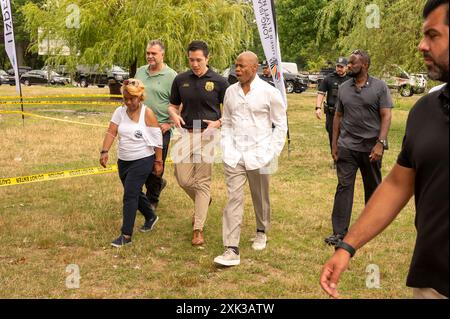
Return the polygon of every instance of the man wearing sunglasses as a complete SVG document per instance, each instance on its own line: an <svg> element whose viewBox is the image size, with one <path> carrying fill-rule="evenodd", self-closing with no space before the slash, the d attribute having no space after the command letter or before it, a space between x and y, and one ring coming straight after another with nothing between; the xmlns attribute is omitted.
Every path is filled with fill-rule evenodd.
<svg viewBox="0 0 450 319"><path fill-rule="evenodd" d="M393 105L389 89L384 82L369 75L368 70L370 66L370 56L362 50L354 50L350 56L348 63L348 74L352 79L343 83L339 88L337 99L335 106L336 110L333 122L332 157L336 163L338 181L332 214L333 234L325 239L326 244L335 245L342 240L347 232L350 223L353 203L355 179L359 168L363 180L366 204L382 179L381 172L381 165L383 153L387 146L387 136L391 121L391 109Z"/></svg>
<svg viewBox="0 0 450 319"><path fill-rule="evenodd" d="M375 192L359 218L341 243L333 256L323 267L320 282L323 289L332 297L338 297L337 285L343 272L347 269L350 259L358 249L374 238L393 222L402 209L414 194L416 210L415 222L417 236L406 285L413 288L413 298L428 299L448 299L449 293L449 119L449 93L448 89L449 71L449 0L428 0L423 11L423 37L418 49L423 56L430 79L446 82L444 87L423 97L414 105L409 114L401 152L398 157L397 163Z"/></svg>

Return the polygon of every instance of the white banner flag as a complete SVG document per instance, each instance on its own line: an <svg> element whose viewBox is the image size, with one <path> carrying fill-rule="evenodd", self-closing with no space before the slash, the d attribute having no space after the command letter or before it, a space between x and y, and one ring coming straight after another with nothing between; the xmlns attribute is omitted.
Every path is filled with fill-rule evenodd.
<svg viewBox="0 0 450 319"><path fill-rule="evenodd" d="M13 26L11 5L10 4L10 0L0 0L4 25L4 33L5 49L6 51L15 73L16 90L19 95L20 89L19 77L16 52Z"/></svg>
<svg viewBox="0 0 450 319"><path fill-rule="evenodd" d="M267 61L270 67L275 86L281 93L287 106L286 90L285 89L283 73L281 62L281 56L279 42L276 27L276 23L274 7L272 0L252 0L256 20L261 41Z"/></svg>

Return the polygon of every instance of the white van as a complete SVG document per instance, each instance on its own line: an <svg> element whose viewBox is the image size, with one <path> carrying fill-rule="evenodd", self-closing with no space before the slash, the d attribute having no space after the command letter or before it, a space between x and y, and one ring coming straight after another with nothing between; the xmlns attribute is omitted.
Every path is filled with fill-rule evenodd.
<svg viewBox="0 0 450 319"><path fill-rule="evenodd" d="M298 68L296 63L290 62L282 62L282 67L285 72L287 71L296 75L298 74Z"/></svg>

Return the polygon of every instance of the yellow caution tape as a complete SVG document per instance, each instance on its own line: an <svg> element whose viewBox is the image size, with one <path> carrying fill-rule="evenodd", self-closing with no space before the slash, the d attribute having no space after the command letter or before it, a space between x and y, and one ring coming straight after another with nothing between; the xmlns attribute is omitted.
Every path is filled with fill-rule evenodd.
<svg viewBox="0 0 450 319"><path fill-rule="evenodd" d="M69 98L87 97L108 98L112 97L115 98L122 98L122 95L102 94L63 94L61 95L47 95L27 96L22 96L22 100L31 99L54 98L66 98L71 97ZM4 100L20 100L20 96L2 96L1 99Z"/></svg>
<svg viewBox="0 0 450 319"><path fill-rule="evenodd" d="M77 124L91 126L107 128L109 126L104 125L91 123L87 123L69 120L56 118L39 115L25 112L17 111L10 111L0 110L0 114L16 114L45 119L63 122Z"/></svg>
<svg viewBox="0 0 450 319"><path fill-rule="evenodd" d="M47 173L16 177L8 178L4 178L0 179L0 187L39 182L70 178L83 176L94 175L109 173L117 172L117 165L112 165L106 168L98 167L69 170Z"/></svg>
<svg viewBox="0 0 450 319"><path fill-rule="evenodd" d="M2 105L16 105L20 104L29 105L92 105L113 106L118 106L122 104L123 103L118 101L116 102L110 102L104 101L106 102L96 101L35 101L31 102L23 101L24 102L16 101L0 101L1 106Z"/></svg>

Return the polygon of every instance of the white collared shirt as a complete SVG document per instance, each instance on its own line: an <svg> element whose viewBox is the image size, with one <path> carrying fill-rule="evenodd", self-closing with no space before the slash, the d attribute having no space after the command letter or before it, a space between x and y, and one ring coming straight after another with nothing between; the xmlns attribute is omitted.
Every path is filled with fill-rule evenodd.
<svg viewBox="0 0 450 319"><path fill-rule="evenodd" d="M223 155L223 161L228 165L234 168L242 159L247 170L253 170L261 168L269 164L274 158L280 154L284 146L287 132L287 119L286 112L287 108L279 91L268 83L262 80L256 75L250 86L250 91L245 95L239 82L232 85L227 89L224 99L221 135L221 143Z"/></svg>

